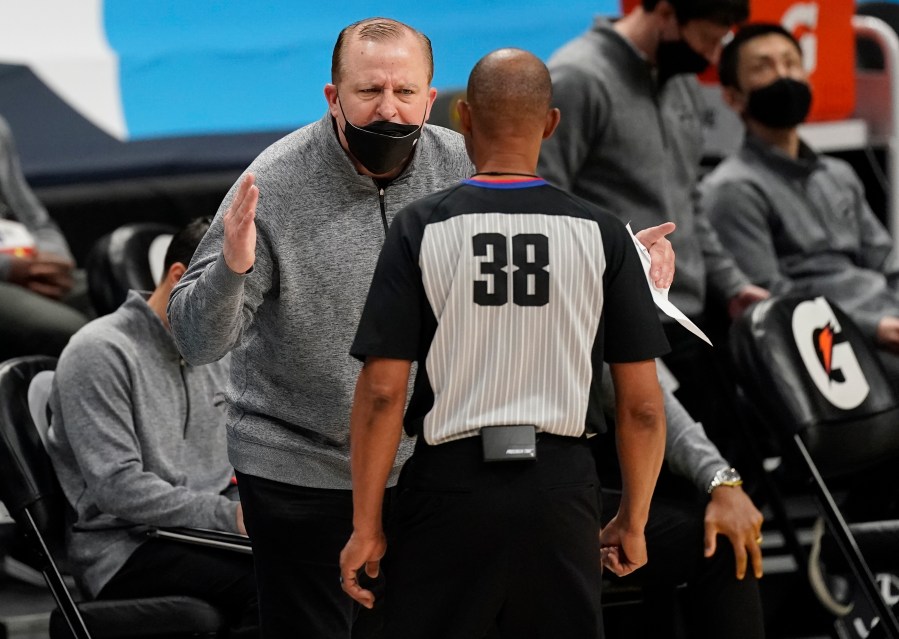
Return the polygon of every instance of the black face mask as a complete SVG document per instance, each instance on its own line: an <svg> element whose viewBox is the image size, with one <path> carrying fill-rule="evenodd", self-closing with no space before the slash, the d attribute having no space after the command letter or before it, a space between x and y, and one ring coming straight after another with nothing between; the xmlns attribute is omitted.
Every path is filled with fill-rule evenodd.
<svg viewBox="0 0 899 639"><path fill-rule="evenodd" d="M810 109L812 96L808 83L785 77L779 79L768 85L754 90L749 93L746 112L749 117L768 127L782 129L795 127L806 119Z"/></svg>
<svg viewBox="0 0 899 639"><path fill-rule="evenodd" d="M340 105L345 121L344 133L350 152L367 170L376 175L385 174L400 166L412 152L420 136L424 122L420 125L395 123L386 121L375 121L363 127L358 127L350 123Z"/></svg>
<svg viewBox="0 0 899 639"><path fill-rule="evenodd" d="M681 74L696 74L705 71L709 65L709 61L702 55L697 52L684 40L664 41L659 43L656 55L659 85L663 84L673 76Z"/></svg>

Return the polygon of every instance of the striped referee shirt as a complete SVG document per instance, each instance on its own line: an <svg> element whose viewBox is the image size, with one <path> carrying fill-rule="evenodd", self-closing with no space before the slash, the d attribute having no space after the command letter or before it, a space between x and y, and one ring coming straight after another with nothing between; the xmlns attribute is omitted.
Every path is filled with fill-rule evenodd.
<svg viewBox="0 0 899 639"><path fill-rule="evenodd" d="M406 430L434 445L474 435L485 425L534 424L542 431L570 437L604 429L599 391L602 359L611 362L641 361L663 355L668 347L633 243L622 223L593 205L537 179L497 182L471 179L410 204L396 216L380 256L351 353L363 361L368 355L421 362L405 420Z"/></svg>

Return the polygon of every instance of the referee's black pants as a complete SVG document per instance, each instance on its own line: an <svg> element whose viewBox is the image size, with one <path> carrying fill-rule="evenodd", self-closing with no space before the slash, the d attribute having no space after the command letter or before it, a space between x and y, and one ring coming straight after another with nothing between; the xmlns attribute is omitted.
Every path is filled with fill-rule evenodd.
<svg viewBox="0 0 899 639"><path fill-rule="evenodd" d="M485 463L481 460L481 444L478 436L436 446L428 446L420 440L403 472L388 534L387 607L386 638L395 639L481 639L493 627L505 638L602 638L600 598L599 507L595 463L585 440L539 434L537 461Z"/></svg>

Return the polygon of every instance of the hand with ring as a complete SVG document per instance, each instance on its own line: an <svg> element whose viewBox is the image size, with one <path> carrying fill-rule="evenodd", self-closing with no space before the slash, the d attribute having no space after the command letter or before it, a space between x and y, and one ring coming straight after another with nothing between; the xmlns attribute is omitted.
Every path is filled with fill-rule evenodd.
<svg viewBox="0 0 899 639"><path fill-rule="evenodd" d="M706 508L705 519L705 557L710 557L715 554L719 534L727 537L733 547L737 579L743 579L750 562L756 578L760 578L762 574L761 536L760 532L763 521L763 516L740 486L719 486L712 491L711 499Z"/></svg>

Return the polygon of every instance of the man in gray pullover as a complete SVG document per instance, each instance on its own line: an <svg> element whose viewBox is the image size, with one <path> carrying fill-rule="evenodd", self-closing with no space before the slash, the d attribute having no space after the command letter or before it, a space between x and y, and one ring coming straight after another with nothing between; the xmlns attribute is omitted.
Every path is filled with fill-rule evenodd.
<svg viewBox="0 0 899 639"><path fill-rule="evenodd" d="M176 349L165 314L167 299L208 226L208 220L197 220L175 235L165 257L163 280L149 296L133 290L118 311L90 323L73 337L59 359L50 399L52 414L48 449L65 495L77 515L66 540L73 571L90 597L107 599L184 594L204 599L220 608L238 626L254 626L258 615L251 560L247 556L148 538L146 526L186 526L244 533L241 504L231 499L233 470L227 460L223 408L227 360L197 367L186 365Z"/></svg>
<svg viewBox="0 0 899 639"><path fill-rule="evenodd" d="M351 530L352 513L348 421L358 364L348 354L386 229L396 212L406 203L468 177L472 170L459 134L425 124L437 91L430 87L433 60L426 36L394 20L369 19L343 29L334 48L331 83L324 88L329 110L321 120L295 131L262 153L226 198L187 273L175 289L168 310L179 349L191 363L213 362L231 351L232 366L228 395L228 443L253 544L263 633L267 637L348 637L356 611L339 586L338 554ZM405 443L391 474L392 483L412 448Z"/></svg>
<svg viewBox="0 0 899 639"><path fill-rule="evenodd" d="M899 258L890 235L868 206L861 181L849 165L838 159L817 154L800 140L798 128L808 114L812 96L799 44L791 34L774 24L755 24L742 29L722 55L720 76L726 101L741 116L747 129L743 148L718 166L702 183L702 205L722 240L730 246L738 263L754 282L779 294L826 295L841 306L878 350L895 386L899 388Z"/></svg>

